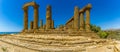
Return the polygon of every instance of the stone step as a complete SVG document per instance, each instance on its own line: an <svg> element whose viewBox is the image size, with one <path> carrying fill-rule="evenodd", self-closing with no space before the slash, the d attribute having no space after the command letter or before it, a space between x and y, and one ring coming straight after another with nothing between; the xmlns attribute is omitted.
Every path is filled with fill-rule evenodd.
<svg viewBox="0 0 120 52"><path fill-rule="evenodd" d="M102 42L103 43L105 41L99 41L97 42L93 40L82 40L70 41L60 41L52 40L48 40L36 39L31 38L33 39L24 38L14 37L6 37L9 38L15 39L19 40L26 41L34 43L34 42L40 44L49 44L53 45L51 44L56 45L80 45L85 44L89 44L93 43L91 44L97 43L101 43Z"/></svg>
<svg viewBox="0 0 120 52"><path fill-rule="evenodd" d="M76 36L56 36L44 35L20 35L18 36L13 36L15 37L28 38L33 39L31 38L37 39L50 40L63 41L69 41L82 40L88 40L89 38L90 37L84 38L86 37Z"/></svg>
<svg viewBox="0 0 120 52"><path fill-rule="evenodd" d="M88 47L93 45L106 43L106 40L94 39L96 40L88 38L79 36L57 36L43 35L32 35L34 36L30 35L11 35L13 36L9 35L11 36L4 36L0 38L0 42L2 39L2 41L7 42L11 44L19 46L29 48L27 49L32 49L37 50L41 52L78 52L85 49L85 47ZM73 40L70 39L75 39ZM63 41L62 39L63 37Z"/></svg>
<svg viewBox="0 0 120 52"><path fill-rule="evenodd" d="M32 32L32 33L29 32L28 33L25 33L25 34L37 34L37 35L42 35L42 34L45 34L45 35L57 35L57 36L86 36L87 37L99 38L99 36L97 36L97 34L93 32L83 32L83 31L81 32L81 31L37 31L37 32L34 32L34 33ZM24 34L24 33L23 34Z"/></svg>
<svg viewBox="0 0 120 52"><path fill-rule="evenodd" d="M29 49L34 49L42 51L48 50L51 51L57 51L55 50L60 51L64 51L62 50L67 51L73 51L71 50L76 51L74 50L78 48L71 46L67 47L69 46L56 46L46 45L42 45L32 44L32 43L19 40L13 39L1 39L12 44L17 45L24 47L31 48ZM23 44L23 42L24 42L24 43ZM29 44L28 45L28 43L29 43Z"/></svg>

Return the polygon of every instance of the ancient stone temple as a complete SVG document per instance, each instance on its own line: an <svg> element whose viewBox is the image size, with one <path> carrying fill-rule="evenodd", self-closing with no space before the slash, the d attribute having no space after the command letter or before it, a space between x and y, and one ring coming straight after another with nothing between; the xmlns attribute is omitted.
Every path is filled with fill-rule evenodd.
<svg viewBox="0 0 120 52"><path fill-rule="evenodd" d="M75 36L75 35L79 35L88 36L91 34L93 34L95 33L91 31L90 26L90 10L92 6L90 5L92 4L89 4L82 8L80 8L77 6L74 7L73 15L72 16L65 24L66 25L60 25L59 27L55 28L54 25L55 22L52 18L52 7L49 5L47 5L46 10L46 17L45 15L46 19L46 23L44 24L43 25L43 20L42 19L38 20L39 19L39 15L37 14L39 14L38 9L39 11L39 5L37 3L33 2L28 2L30 3L26 3L23 7L24 13L24 28L22 32L27 33L31 33L46 34L62 34L71 35L71 34ZM28 28L28 24L29 26L28 21L28 8L29 6L33 6L34 8L34 20L30 22L30 28ZM40 27L38 26L38 22L40 22Z"/></svg>
<svg viewBox="0 0 120 52"><path fill-rule="evenodd" d="M39 5L35 2L28 2L30 3L26 3L23 7L24 13L24 28L22 32L17 34L3 35L0 36L0 45L1 43L0 49L1 47L0 52L120 52L119 50L120 46L120 42L116 41L107 40L103 39L103 40L98 38L100 37L96 35L98 34L92 31L91 32L90 25L90 16L91 4L89 4L82 8L80 8L77 6L74 7L73 10L74 8L73 14L70 19L66 21L65 25L62 25L62 24L55 28L54 25L54 23L57 21L54 19L52 19L52 6L48 5L46 8L46 14L45 19L46 17L46 22L44 25L44 21L41 19L39 19L39 15L38 9L39 11ZM30 24L28 24L28 12L29 6L32 6L34 9L34 20L30 21ZM40 27L38 23L38 21L40 23ZM28 27L29 26L31 27ZM109 51L106 51L107 50Z"/></svg>
<svg viewBox="0 0 120 52"><path fill-rule="evenodd" d="M91 30L90 24L90 11L92 7L92 5L90 4L87 5L82 8L80 8L77 6L76 5L73 9L73 15L71 15L70 19L66 21L67 22L63 25L61 24L57 26L59 27L54 27L54 25L56 22L56 20L52 18L52 7L51 5L47 5L46 8L46 16L43 18L46 18L45 23L43 19L39 19L39 5L35 2L27 2L29 3L25 3L22 8L23 8L24 14L24 27L22 32L20 33L1 34L0 37L0 52L120 52L120 42L119 40L105 39L98 38L100 37L96 33ZM29 21L28 12L29 6L31 6L35 9L33 10L34 12L33 17L34 19L32 21L28 22ZM55 10L54 12L56 12ZM61 22L60 20L59 22Z"/></svg>

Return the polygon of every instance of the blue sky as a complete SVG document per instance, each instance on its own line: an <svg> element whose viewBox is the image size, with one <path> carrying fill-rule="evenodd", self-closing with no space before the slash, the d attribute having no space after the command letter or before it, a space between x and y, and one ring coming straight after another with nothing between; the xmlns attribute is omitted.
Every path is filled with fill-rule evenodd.
<svg viewBox="0 0 120 52"><path fill-rule="evenodd" d="M55 22L55 26L62 24L65 24L67 20L71 18L73 15L74 11L74 7L77 6L81 9L82 8L88 4L89 3L93 4L92 5L91 14L91 24L94 24L101 27L103 30L108 29L116 29L120 28L120 22L119 24L120 20L120 0L35 0L36 2L36 3L40 5L39 10L39 20L42 19L43 19L45 25L46 10L46 6L49 5L53 6L52 7L52 17ZM25 3L33 1L31 0L0 0L0 32L18 32L22 30L23 28L23 11L22 7ZM33 8L31 7L29 7L29 21L33 20Z"/></svg>

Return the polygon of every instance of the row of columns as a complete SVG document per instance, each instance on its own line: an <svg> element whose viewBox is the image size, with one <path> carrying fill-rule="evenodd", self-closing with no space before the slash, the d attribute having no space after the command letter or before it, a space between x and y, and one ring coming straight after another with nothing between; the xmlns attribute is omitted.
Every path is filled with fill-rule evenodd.
<svg viewBox="0 0 120 52"><path fill-rule="evenodd" d="M38 10L39 6L37 5L32 6L34 7L34 21L30 23L30 27L31 25L30 29L34 29L34 30L38 29L38 16L39 18L38 14ZM28 30L28 6L27 6L23 8L24 12L24 30Z"/></svg>
<svg viewBox="0 0 120 52"><path fill-rule="evenodd" d="M54 29L54 21L52 19L51 10L51 6L49 5L47 6L46 15L46 23L43 27L43 20L40 20L40 29ZM38 16L39 18L38 14L38 10L39 6L37 5L32 6L34 7L34 21L31 21L30 24L30 29L32 30L33 29L34 30L38 29ZM28 6L27 6L23 8L24 12L24 30L28 30Z"/></svg>
<svg viewBox="0 0 120 52"><path fill-rule="evenodd" d="M84 30L84 24L85 26L84 21L84 11L83 10L79 10L81 11L80 14L80 30Z"/></svg>
<svg viewBox="0 0 120 52"><path fill-rule="evenodd" d="M88 4L86 7L80 10L80 30L84 30L85 29L87 31L91 31L90 28L90 10L92 6L90 5L92 4ZM86 14L86 21L84 21L84 11Z"/></svg>
<svg viewBox="0 0 120 52"><path fill-rule="evenodd" d="M83 31L83 30L90 31L90 14L91 4L88 4L87 6L79 11L79 8L76 6L74 9L74 16L71 18L74 20L70 20L66 23L66 27L67 27L70 29L78 30ZM86 20L84 20L84 13L86 13ZM70 27L72 26L72 28L69 28Z"/></svg>
<svg viewBox="0 0 120 52"><path fill-rule="evenodd" d="M85 28L86 31L90 31L90 12L91 6L89 3L87 6L79 11L79 8L76 6L74 10L74 14L72 22L71 20L69 24L68 22L68 26L72 26L70 28L77 30L84 30ZM43 25L43 20L40 20L40 25L41 23L40 28L42 29L46 29L46 30L50 29L54 29L54 21L52 19L52 15L50 14L52 14L51 10L51 6L49 5L47 6L46 15L46 23L47 24ZM33 30L31 29L35 30L38 29L38 16L39 18L38 14L38 10L39 6L37 4L33 6L34 8L34 21L31 21L30 24L30 29ZM28 6L27 6L23 8L24 10L24 30L28 30ZM84 12L86 12L86 21L84 21Z"/></svg>

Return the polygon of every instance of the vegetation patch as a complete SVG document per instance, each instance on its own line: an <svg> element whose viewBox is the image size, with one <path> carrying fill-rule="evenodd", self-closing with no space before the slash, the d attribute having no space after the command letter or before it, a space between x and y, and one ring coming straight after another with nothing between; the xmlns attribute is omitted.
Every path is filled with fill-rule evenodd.
<svg viewBox="0 0 120 52"><path fill-rule="evenodd" d="M9 52L6 50L8 49L4 47L0 48L4 51L2 52Z"/></svg>

